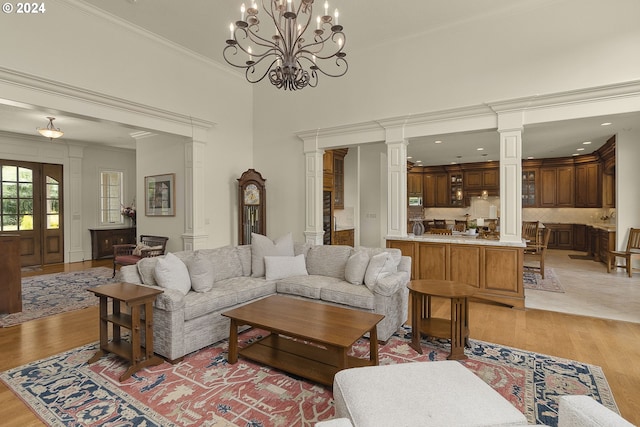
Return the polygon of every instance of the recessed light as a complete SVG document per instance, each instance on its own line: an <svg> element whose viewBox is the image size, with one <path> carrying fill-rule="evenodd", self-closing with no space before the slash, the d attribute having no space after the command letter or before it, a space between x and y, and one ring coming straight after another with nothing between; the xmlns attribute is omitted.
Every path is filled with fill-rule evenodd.
<svg viewBox="0 0 640 427"><path fill-rule="evenodd" d="M481 147L480 147L476 149L478 150L476 151L482 151L485 149Z"/></svg>
<svg viewBox="0 0 640 427"><path fill-rule="evenodd" d="M578 153L573 153L572 156L578 156Z"/></svg>
<svg viewBox="0 0 640 427"><path fill-rule="evenodd" d="M581 147L582 148L577 148L576 151L582 151L585 149Z"/></svg>
<svg viewBox="0 0 640 427"><path fill-rule="evenodd" d="M585 145L588 145L592 143L591 141L586 141L581 144Z"/></svg>
<svg viewBox="0 0 640 427"><path fill-rule="evenodd" d="M412 159L414 157L410 156L405 157L408 159Z"/></svg>
<svg viewBox="0 0 640 427"><path fill-rule="evenodd" d="M422 160L416 160L416 163L422 163Z"/></svg>
<svg viewBox="0 0 640 427"><path fill-rule="evenodd" d="M441 140L437 140L433 142L436 144L440 144L443 142Z"/></svg>
<svg viewBox="0 0 640 427"><path fill-rule="evenodd" d="M449 164L457 164L457 162L453 161Z"/></svg>
<svg viewBox="0 0 640 427"><path fill-rule="evenodd" d="M530 160L535 158L532 156L528 156L527 159Z"/></svg>
<svg viewBox="0 0 640 427"><path fill-rule="evenodd" d="M481 154L482 157L485 157L489 155L486 153Z"/></svg>
<svg viewBox="0 0 640 427"><path fill-rule="evenodd" d="M602 126L608 126L612 124L611 122L605 122L600 125Z"/></svg>

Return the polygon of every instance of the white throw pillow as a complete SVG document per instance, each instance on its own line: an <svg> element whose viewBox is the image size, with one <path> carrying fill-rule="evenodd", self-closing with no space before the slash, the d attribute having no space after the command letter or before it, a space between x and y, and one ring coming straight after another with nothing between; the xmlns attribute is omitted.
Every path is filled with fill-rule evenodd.
<svg viewBox="0 0 640 427"><path fill-rule="evenodd" d="M199 252L197 252L187 266L190 278L192 289L197 292L207 292L213 288L215 275L214 265L206 255Z"/></svg>
<svg viewBox="0 0 640 427"><path fill-rule="evenodd" d="M159 286L169 289L177 290L186 295L191 288L191 283L188 270L184 262L172 253L168 253L164 258L159 258L156 264L154 272L155 279Z"/></svg>
<svg viewBox="0 0 640 427"><path fill-rule="evenodd" d="M132 255L137 256L141 256L142 254L142 250L144 249L148 249L149 247L149 246L142 243L138 243L140 244L137 244L132 253Z"/></svg>
<svg viewBox="0 0 640 427"><path fill-rule="evenodd" d="M362 285L364 281L365 274L369 263L369 256L367 252L359 250L353 253L349 258L346 265L345 270L345 278L349 283L357 285Z"/></svg>
<svg viewBox="0 0 640 427"><path fill-rule="evenodd" d="M382 252L371 257L365 274L364 281L365 285L372 291L376 285L378 280L390 274L389 269L393 262L391 255L386 252Z"/></svg>
<svg viewBox="0 0 640 427"><path fill-rule="evenodd" d="M252 277L261 277L265 276L265 269L264 256L294 256L294 248L292 234L290 233L280 237L274 241L263 235L252 233L251 251L252 261Z"/></svg>
<svg viewBox="0 0 640 427"><path fill-rule="evenodd" d="M305 259L304 255L301 254L296 256L265 256L264 258L266 274L266 280L276 280L294 276L304 276L308 275L306 268Z"/></svg>

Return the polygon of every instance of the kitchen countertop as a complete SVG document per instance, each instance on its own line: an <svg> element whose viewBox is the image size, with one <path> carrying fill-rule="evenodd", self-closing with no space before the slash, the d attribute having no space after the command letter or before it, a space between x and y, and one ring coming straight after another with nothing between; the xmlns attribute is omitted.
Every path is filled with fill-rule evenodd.
<svg viewBox="0 0 640 427"><path fill-rule="evenodd" d="M499 246L522 247L527 245L523 242L502 242L498 240L490 240L481 238L477 235L456 234L452 235L443 235L425 234L420 236L416 236L409 233L407 237L386 237L387 240L409 241L442 243L443 242L455 244L471 244L476 245Z"/></svg>

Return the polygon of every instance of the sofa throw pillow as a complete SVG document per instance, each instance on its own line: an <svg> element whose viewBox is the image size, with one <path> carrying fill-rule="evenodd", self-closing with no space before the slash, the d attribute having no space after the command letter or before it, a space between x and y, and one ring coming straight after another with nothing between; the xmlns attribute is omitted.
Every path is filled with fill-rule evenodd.
<svg viewBox="0 0 640 427"><path fill-rule="evenodd" d="M213 287L215 275L214 264L203 254L196 252L195 256L190 261L187 265L192 289L197 292L206 292L212 289Z"/></svg>
<svg viewBox="0 0 640 427"><path fill-rule="evenodd" d="M369 262L369 256L367 252L358 250L354 252L349 258L346 265L345 270L345 279L350 283L356 285L360 285L364 284L364 279L365 275Z"/></svg>
<svg viewBox="0 0 640 427"><path fill-rule="evenodd" d="M304 255L301 254L296 256L264 256L266 277L267 280L276 280L294 276L304 276L308 275L306 267Z"/></svg>
<svg viewBox="0 0 640 427"><path fill-rule="evenodd" d="M393 262L390 254L386 252L382 252L375 255L370 259L367 269L365 273L364 282L367 287L368 288L373 291L376 285L378 280L390 274L389 270Z"/></svg>
<svg viewBox="0 0 640 427"><path fill-rule="evenodd" d="M251 277L261 277L265 276L265 267L264 256L294 256L294 246L291 232L273 241L267 237L263 235L252 233L251 252L252 272Z"/></svg>
<svg viewBox="0 0 640 427"><path fill-rule="evenodd" d="M341 280L345 280L345 270L347 262L352 252L352 248L348 246L338 245L315 245L309 249L306 258L307 270L310 275L319 275L337 278Z"/></svg>
<svg viewBox="0 0 640 427"><path fill-rule="evenodd" d="M184 262L172 253L168 253L164 258L159 258L156 264L154 274L156 281L160 287L177 290L186 295L191 288L191 284L188 270Z"/></svg>
<svg viewBox="0 0 640 427"><path fill-rule="evenodd" d="M132 253L132 255L137 256L142 256L142 250L144 249L148 249L149 247L150 246L140 243L138 244L137 244Z"/></svg>

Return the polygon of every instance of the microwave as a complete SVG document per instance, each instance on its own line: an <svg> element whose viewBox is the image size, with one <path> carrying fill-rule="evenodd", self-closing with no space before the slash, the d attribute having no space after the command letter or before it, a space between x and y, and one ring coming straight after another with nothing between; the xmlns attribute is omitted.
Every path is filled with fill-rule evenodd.
<svg viewBox="0 0 640 427"><path fill-rule="evenodd" d="M411 206L422 206L423 204L422 197L414 197L412 196L408 198L409 202L408 205Z"/></svg>

